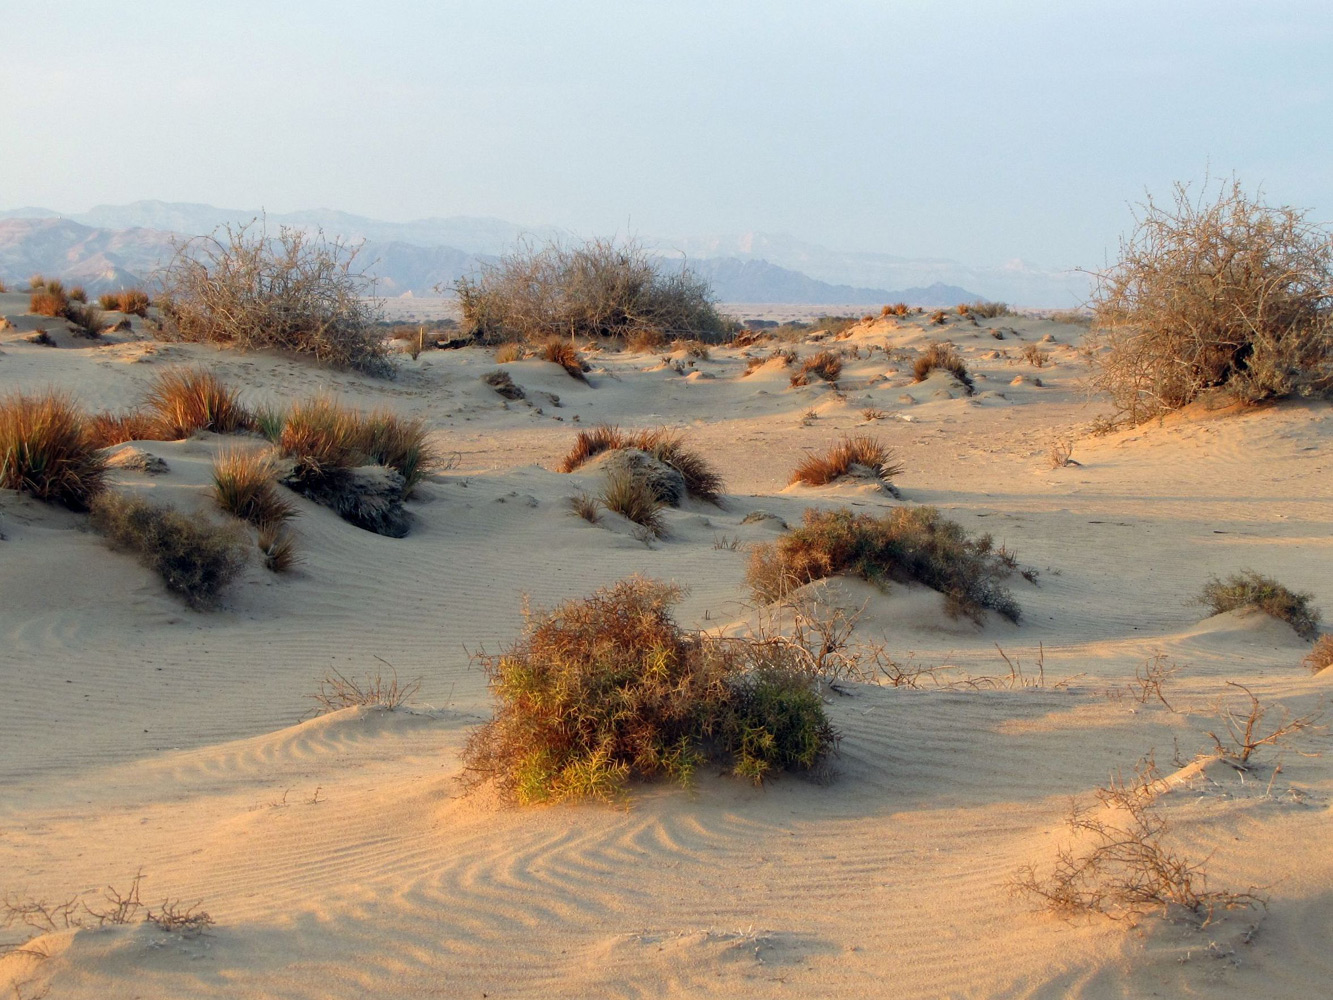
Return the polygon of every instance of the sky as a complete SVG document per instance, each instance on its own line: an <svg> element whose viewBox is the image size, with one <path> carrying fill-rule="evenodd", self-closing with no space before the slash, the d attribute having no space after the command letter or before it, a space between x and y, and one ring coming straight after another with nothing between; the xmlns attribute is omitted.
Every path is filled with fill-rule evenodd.
<svg viewBox="0 0 1333 1000"><path fill-rule="evenodd" d="M1096 266L1112 256L1145 193L1168 195L1173 182L1235 176L1274 203L1298 205L1325 223L1333 210L1333 1L1021 2L778 0L606 0L435 2L63 2L52 0L35 16L6 18L0 76L0 208L39 206L67 212L148 198L278 212L326 207L393 221L452 215L494 216L528 226L556 225L582 235L696 236L754 231L786 234L837 249L949 258L987 267L1016 257L1051 266Z"/></svg>

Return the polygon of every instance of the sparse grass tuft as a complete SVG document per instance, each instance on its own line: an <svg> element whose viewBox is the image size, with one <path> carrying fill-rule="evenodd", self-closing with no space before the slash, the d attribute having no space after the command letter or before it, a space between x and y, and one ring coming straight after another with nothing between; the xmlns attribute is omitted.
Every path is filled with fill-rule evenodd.
<svg viewBox="0 0 1333 1000"><path fill-rule="evenodd" d="M479 656L497 703L495 718L471 734L463 754L471 785L493 780L503 795L523 804L586 798L610 800L621 794L628 780L662 778L685 784L710 760L726 761L734 773L758 782L779 768L810 769L835 749L838 735L828 721L812 679L795 669L795 654L785 645L743 640L719 640L678 628L669 610L681 598L680 588L636 577L545 612L529 613L522 637L499 655Z"/></svg>
<svg viewBox="0 0 1333 1000"><path fill-rule="evenodd" d="M610 425L598 425L578 433L574 446L559 465L558 471L562 473L570 473L605 451L627 447L627 437L618 427Z"/></svg>
<svg viewBox="0 0 1333 1000"><path fill-rule="evenodd" d="M182 596L191 607L200 608L212 605L226 586L243 570L249 556L249 542L243 529L234 523L226 526L186 515L172 508L159 507L135 496L104 491L91 504L93 526L114 545L134 552L143 564L159 573L168 589Z"/></svg>
<svg viewBox="0 0 1333 1000"><path fill-rule="evenodd" d="M1313 595L1307 592L1294 593L1271 577L1263 576L1251 569L1246 569L1223 580L1213 576L1204 587L1196 602L1210 608L1213 615L1244 607L1253 607L1290 624L1300 637L1313 640L1318 634L1319 610L1310 606Z"/></svg>
<svg viewBox="0 0 1333 1000"><path fill-rule="evenodd" d="M360 414L340 404L330 397L321 395L297 403L287 412L279 440L283 453L296 461L299 474L305 477L322 478L335 474L337 470L350 468L363 464L366 458Z"/></svg>
<svg viewBox="0 0 1333 1000"><path fill-rule="evenodd" d="M500 364L508 363L517 361L521 359L523 353L521 345L516 342L507 342L498 346L495 353L495 361Z"/></svg>
<svg viewBox="0 0 1333 1000"><path fill-rule="evenodd" d="M67 396L53 392L41 396L16 394L0 399L0 487L26 492L43 501L60 503L75 510L83 510L104 487L106 467L87 419Z"/></svg>
<svg viewBox="0 0 1333 1000"><path fill-rule="evenodd" d="M210 372L197 368L168 370L159 375L150 386L146 398L146 405L168 439L181 439L203 430L221 434L250 430L254 427L253 417L239 403L237 394Z"/></svg>
<svg viewBox="0 0 1333 1000"><path fill-rule="evenodd" d="M502 369L496 369L482 376L482 381L503 397L510 400L520 400L525 398L525 393L521 386L517 385L508 372Z"/></svg>
<svg viewBox="0 0 1333 1000"><path fill-rule="evenodd" d="M1317 673L1333 664L1333 635L1323 635L1316 642L1310 653L1301 662L1312 672Z"/></svg>
<svg viewBox="0 0 1333 1000"><path fill-rule="evenodd" d="M654 537L660 537L665 534L665 526L661 514L663 506L652 487L644 478L634 475L627 469L608 470L603 490L598 498L605 508L621 515L644 528Z"/></svg>
<svg viewBox="0 0 1333 1000"><path fill-rule="evenodd" d="M612 425L599 425L578 433L574 446L557 467L560 472L569 473L606 451L627 448L642 450L680 473L691 497L720 505L724 484L723 479L700 454L686 448L680 433L663 428L626 433Z"/></svg>
<svg viewBox="0 0 1333 1000"><path fill-rule="evenodd" d="M544 360L558 364L572 377L580 381L587 381L585 374L586 366L581 355L575 346L566 340L558 338L552 338L546 342L542 348L541 356Z"/></svg>
<svg viewBox="0 0 1333 1000"><path fill-rule="evenodd" d="M320 682L318 691L311 697L319 704L318 715L351 707L375 707L392 711L402 706L419 690L421 683L420 677L408 683L400 683L395 669L391 666L392 677L386 677L378 672L361 680L347 677L336 670L331 670Z"/></svg>
<svg viewBox="0 0 1333 1000"><path fill-rule="evenodd" d="M87 303L87 298L86 291L83 286L72 286L68 292L68 297L71 301L81 303Z"/></svg>
<svg viewBox="0 0 1333 1000"><path fill-rule="evenodd" d="M259 528L257 541L263 565L269 571L280 574L291 571L300 561L296 546L295 536L281 525L272 525Z"/></svg>
<svg viewBox="0 0 1333 1000"><path fill-rule="evenodd" d="M32 314L56 318L64 318L69 311L70 305L68 298L63 292L54 292L45 290L35 291L30 296L29 310Z"/></svg>
<svg viewBox="0 0 1333 1000"><path fill-rule="evenodd" d="M834 384L842 373L842 362L839 356L830 351L821 351L803 361L799 370L791 376L790 383L793 387L808 385L815 378Z"/></svg>
<svg viewBox="0 0 1333 1000"><path fill-rule="evenodd" d="M597 524L600 519L600 500L596 497L585 492L580 492L570 499L571 510L580 517L592 524Z"/></svg>
<svg viewBox="0 0 1333 1000"><path fill-rule="evenodd" d="M120 414L105 412L92 415L89 419L89 431L96 447L103 448L131 441L154 440L162 440L163 433L161 426L155 417L140 410L130 410Z"/></svg>
<svg viewBox="0 0 1333 1000"><path fill-rule="evenodd" d="M816 580L839 574L853 575L882 586L891 580L920 582L944 594L950 615L964 615L979 623L986 608L1017 622L1021 612L1013 596L1000 582L1011 574L1016 564L1011 554L995 547L989 534L971 540L958 524L945 518L933 507L901 508L879 517L843 509L830 511L806 510L802 526L782 536L777 542L755 546L747 577L757 599L766 602L785 599L794 589Z"/></svg>
<svg viewBox="0 0 1333 1000"><path fill-rule="evenodd" d="M1012 314L1007 303L999 302L978 301L967 305L965 309L976 317L989 319L1005 316Z"/></svg>
<svg viewBox="0 0 1333 1000"><path fill-rule="evenodd" d="M371 461L397 471L404 479L404 496L410 496L427 474L438 465L437 456L426 440L427 430L423 419L399 417L381 409L363 417L361 423L365 452Z"/></svg>
<svg viewBox="0 0 1333 1000"><path fill-rule="evenodd" d="M964 388L969 396L975 391L973 381L961 357L951 344L941 342L937 342L932 344L915 359L913 366L915 382L921 382L933 371L937 369L950 373Z"/></svg>
<svg viewBox="0 0 1333 1000"><path fill-rule="evenodd" d="M868 435L845 436L823 455L811 453L798 465L789 482L817 486L826 485L853 471L853 466L863 467L888 487L892 487L892 479L903 471L903 467L894 461L892 451Z"/></svg>
<svg viewBox="0 0 1333 1000"><path fill-rule="evenodd" d="M221 453L215 458L212 468L212 496L221 510L261 529L277 527L297 514L295 505L279 492L276 485L273 457L269 451L230 449Z"/></svg>

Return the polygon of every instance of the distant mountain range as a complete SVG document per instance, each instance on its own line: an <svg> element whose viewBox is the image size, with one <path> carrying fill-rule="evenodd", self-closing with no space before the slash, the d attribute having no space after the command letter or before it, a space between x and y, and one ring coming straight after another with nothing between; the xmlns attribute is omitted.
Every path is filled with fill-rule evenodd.
<svg viewBox="0 0 1333 1000"><path fill-rule="evenodd" d="M1003 299L1019 305L1070 305L1087 297L1087 279L1077 273L1044 270L1018 261L999 269L976 269L948 260L919 260L880 254L835 252L785 236L750 234L741 236L643 239L642 244L668 267L685 265L709 280L722 302L869 305L900 301L927 307L940 307L981 298ZM0 280L19 281L36 272L84 284L92 292L150 282L153 273L171 256L175 242L254 219L261 213L196 204L143 201L121 206L98 206L85 213L63 215L41 207L0 211ZM403 223L385 222L327 209L266 215L268 229L290 226L364 243L360 260L377 280L378 294L432 296L436 285L447 285L524 241L573 240L572 233L550 227L524 227L498 219L469 217L432 218Z"/></svg>

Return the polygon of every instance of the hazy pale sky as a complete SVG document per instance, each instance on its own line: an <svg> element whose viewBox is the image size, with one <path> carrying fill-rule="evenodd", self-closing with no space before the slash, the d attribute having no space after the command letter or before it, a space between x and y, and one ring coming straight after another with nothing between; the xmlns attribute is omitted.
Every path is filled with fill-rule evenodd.
<svg viewBox="0 0 1333 1000"><path fill-rule="evenodd" d="M992 264L1015 256L1051 265L1098 264L1132 222L1128 204L1181 180L1234 173L1272 200L1310 208L1321 222L1333 213L1333 1L974 2L806 0L564 0L560 2L196 2L53 3L5 18L0 96L0 208L35 205L68 211L147 198L283 211L324 206L391 220L461 214L563 226L582 234L694 235L755 230L790 234L830 246Z"/></svg>

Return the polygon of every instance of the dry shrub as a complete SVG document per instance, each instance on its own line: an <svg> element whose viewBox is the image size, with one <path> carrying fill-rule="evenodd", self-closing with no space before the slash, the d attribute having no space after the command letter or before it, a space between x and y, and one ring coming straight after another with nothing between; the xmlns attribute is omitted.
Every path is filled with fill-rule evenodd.
<svg viewBox="0 0 1333 1000"><path fill-rule="evenodd" d="M1042 368L1051 363L1049 352L1043 351L1036 343L1030 343L1025 345L1021 356L1029 363L1038 368Z"/></svg>
<svg viewBox="0 0 1333 1000"><path fill-rule="evenodd" d="M1215 202L1191 201L1186 186L1176 185L1172 206L1159 206L1150 199L1138 217L1136 232L1122 245L1119 263L1101 274L1093 302L1096 322L1103 334L1089 345L1093 387L1106 391L1120 414L1134 424L1179 408L1213 390L1244 403L1328 391L1333 385L1333 241L1325 230L1307 222L1303 213L1289 207L1273 208L1246 194L1235 180L1222 187Z"/></svg>
<svg viewBox="0 0 1333 1000"><path fill-rule="evenodd" d="M128 315L146 316L147 310L151 304L150 298L146 292L141 289L127 289L115 294L115 310Z"/></svg>
<svg viewBox="0 0 1333 1000"><path fill-rule="evenodd" d="M798 371L791 376L790 383L793 387L808 385L813 377L834 384L842 373L842 362L839 356L830 351L821 351L805 360Z"/></svg>
<svg viewBox="0 0 1333 1000"><path fill-rule="evenodd" d="M1007 303L1001 302L978 301L959 308L963 311L967 311L976 317L989 319L1013 315Z"/></svg>
<svg viewBox="0 0 1333 1000"><path fill-rule="evenodd" d="M428 473L438 464L436 455L426 440L427 430L423 419L399 417L385 410L377 410L361 419L364 450L371 462L396 470L404 478L404 495L409 497Z"/></svg>
<svg viewBox="0 0 1333 1000"><path fill-rule="evenodd" d="M392 677L385 677L380 671L361 680L347 677L334 668L319 682L319 690L311 697L319 704L318 714L336 711L350 707L375 707L392 711L402 706L420 689L421 681L420 677L408 683L401 683L394 668L389 664Z"/></svg>
<svg viewBox="0 0 1333 1000"><path fill-rule="evenodd" d="M645 331L657 331L666 339L689 338L717 342L728 338L735 326L717 312L709 284L687 269L664 271L636 244L596 240L571 248L553 242L542 247L523 246L473 276L461 278L453 284L463 315L463 328L468 336L490 343L514 340L541 341L551 337L630 338Z"/></svg>
<svg viewBox="0 0 1333 1000"><path fill-rule="evenodd" d="M243 529L234 523L221 525L165 507L159 507L136 496L105 492L94 498L91 506L93 526L115 546L133 551L143 565L158 572L168 589L182 596L191 607L200 608L212 605L226 586L243 570L249 555L249 541Z"/></svg>
<svg viewBox="0 0 1333 1000"><path fill-rule="evenodd" d="M887 411L874 406L867 406L861 410L861 415L864 420L868 422L878 421L884 419L888 416Z"/></svg>
<svg viewBox="0 0 1333 1000"><path fill-rule="evenodd" d="M508 372L502 369L497 369L482 376L482 381L503 397L510 400L520 400L525 398L525 393L521 386L516 384Z"/></svg>
<svg viewBox="0 0 1333 1000"><path fill-rule="evenodd" d="M279 492L276 483L273 456L269 451L229 449L216 456L212 468L212 496L220 509L261 529L276 527L297 514L295 506Z"/></svg>
<svg viewBox="0 0 1333 1000"><path fill-rule="evenodd" d="M626 469L609 470L603 488L597 500L607 509L620 514L646 530L653 537L662 537L666 530L661 514L664 505L648 481Z"/></svg>
<svg viewBox="0 0 1333 1000"><path fill-rule="evenodd" d="M181 439L200 431L206 430L221 434L250 430L254 427L253 417L239 402L237 393L229 388L210 372L199 368L169 370L158 375L150 386L144 402L168 439Z"/></svg>
<svg viewBox="0 0 1333 1000"><path fill-rule="evenodd" d="M892 479L903 471L903 467L895 461L891 450L868 435L844 436L824 455L808 454L794 471L789 483L802 483L812 486L826 485L853 471L853 466L859 466L867 470L887 487L892 488Z"/></svg>
<svg viewBox="0 0 1333 1000"><path fill-rule="evenodd" d="M1058 310L1048 313L1046 318L1052 322L1067 325L1090 326L1094 317L1089 313L1079 310Z"/></svg>
<svg viewBox="0 0 1333 1000"><path fill-rule="evenodd" d="M561 462L557 471L570 473L603 452L625 448L642 450L680 473L690 496L719 505L725 484L720 474L699 454L686 448L681 434L665 428L650 429L627 433L612 425L599 425L578 433L574 446Z"/></svg>
<svg viewBox="0 0 1333 1000"><path fill-rule="evenodd" d="M945 325L947 318L947 313L942 309L937 309L929 315L929 323L936 325Z"/></svg>
<svg viewBox="0 0 1333 1000"><path fill-rule="evenodd" d="M90 339L95 339L99 337L105 324L105 316L100 308L90 305L75 305L71 304L66 317L79 334Z"/></svg>
<svg viewBox="0 0 1333 1000"><path fill-rule="evenodd" d="M90 434L97 448L103 448L131 441L161 440L164 433L159 422L155 417L140 410L131 410L123 413L104 412L92 415L88 420Z"/></svg>
<svg viewBox="0 0 1333 1000"><path fill-rule="evenodd" d="M1333 635L1323 635L1318 639L1310 653L1301 662L1312 672L1317 673L1333 664Z"/></svg>
<svg viewBox="0 0 1333 1000"><path fill-rule="evenodd" d="M915 382L921 382L934 370L942 370L951 374L964 388L969 396L975 391L973 381L962 358L951 344L943 342L937 342L932 344L916 358L913 364Z"/></svg>
<svg viewBox="0 0 1333 1000"><path fill-rule="evenodd" d="M320 235L314 236L284 226L275 240L261 227L253 234L253 224L180 243L165 273L163 310L173 334L183 340L232 344L244 350L275 349L312 355L321 363L383 376L391 373L385 345L375 324L375 308L365 296L369 283L354 267L358 249Z"/></svg>
<svg viewBox="0 0 1333 1000"><path fill-rule="evenodd" d="M495 718L471 734L463 754L469 784L493 780L503 795L523 804L585 798L614 799L630 779L664 778L685 784L709 761L726 762L735 774L760 782L775 770L813 768L835 749L837 738L812 680L798 670L787 647L740 640L722 641L678 628L669 610L681 597L680 588L636 577L547 611L528 612L523 636L500 654L479 656L497 703Z"/></svg>
<svg viewBox="0 0 1333 1000"><path fill-rule="evenodd" d="M294 459L298 478L309 481L326 480L354 467L370 464L382 465L397 472L404 479L404 496L408 495L438 463L438 457L428 443L424 421L419 418L403 418L382 410L367 415L344 406L328 396L317 396L296 404L285 416L278 439L283 454Z"/></svg>
<svg viewBox="0 0 1333 1000"><path fill-rule="evenodd" d="M496 350L495 355L495 361L501 364L513 362L520 360L523 354L522 347L516 342L510 342L499 345Z"/></svg>
<svg viewBox="0 0 1333 1000"><path fill-rule="evenodd" d="M66 295L62 292L53 292L46 290L32 292L30 299L29 311L33 314L56 318L64 318L69 312L70 304Z"/></svg>
<svg viewBox="0 0 1333 1000"><path fill-rule="evenodd" d="M1195 602L1207 606L1214 615L1244 607L1253 607L1290 624L1299 636L1312 641L1318 634L1319 610L1310 606L1313 595L1307 592L1293 592L1270 577L1264 576L1251 569L1246 569L1223 580L1213 576L1205 586Z"/></svg>
<svg viewBox="0 0 1333 1000"><path fill-rule="evenodd" d="M963 528L932 507L901 508L881 516L854 514L846 508L830 511L807 509L801 526L782 536L777 542L755 546L746 578L758 600L768 602L785 599L793 590L811 582L839 574L853 575L882 586L891 580L922 583L944 594L949 615L964 615L980 623L987 608L1016 623L1021 612L1013 596L1001 583L1016 568L1012 555L995 547L989 534L971 540Z"/></svg>
<svg viewBox="0 0 1333 1000"><path fill-rule="evenodd" d="M1233 681L1226 681L1227 686L1242 691L1248 701L1240 711L1218 704L1218 713L1229 737L1225 740L1212 731L1206 732L1213 742L1216 754L1240 771L1248 770L1250 756L1264 746L1284 746L1298 733L1327 728L1318 724L1323 715L1323 706L1307 716L1294 717L1284 708L1280 708L1281 723L1265 725L1264 720L1269 711L1269 706L1264 706L1248 687Z"/></svg>
<svg viewBox="0 0 1333 1000"><path fill-rule="evenodd" d="M69 299L74 302L83 303L87 303L87 295L84 286L72 286L68 292Z"/></svg>
<svg viewBox="0 0 1333 1000"><path fill-rule="evenodd" d="M257 542L263 564L266 569L275 573L285 573L291 571L300 561L297 550L295 536L280 525L271 525L259 528Z"/></svg>
<svg viewBox="0 0 1333 1000"><path fill-rule="evenodd" d="M0 487L26 492L43 501L60 503L75 510L83 510L104 487L106 466L87 419L68 397L53 391L42 395L12 394L0 400Z"/></svg>
<svg viewBox="0 0 1333 1000"><path fill-rule="evenodd" d="M39 273L35 273L29 279L29 287L30 291L35 292L43 290L46 285L46 280L43 275Z"/></svg>
<svg viewBox="0 0 1333 1000"><path fill-rule="evenodd" d="M667 342L668 337L661 331L654 328L643 328L633 331L626 342L626 349L635 353L646 353L655 351L663 347Z"/></svg>
<svg viewBox="0 0 1333 1000"><path fill-rule="evenodd" d="M588 369L582 356L573 344L565 340L552 338L545 343L542 348L541 355L544 360L560 365L570 376L580 381L587 382L584 372Z"/></svg>
<svg viewBox="0 0 1333 1000"><path fill-rule="evenodd" d="M958 315L963 316L968 316L970 312L970 308L968 304L964 303L956 304L955 310Z"/></svg>
<svg viewBox="0 0 1333 1000"><path fill-rule="evenodd" d="M570 499L571 510L580 517L592 524L597 524L600 519L600 499L585 492L580 492Z"/></svg>

